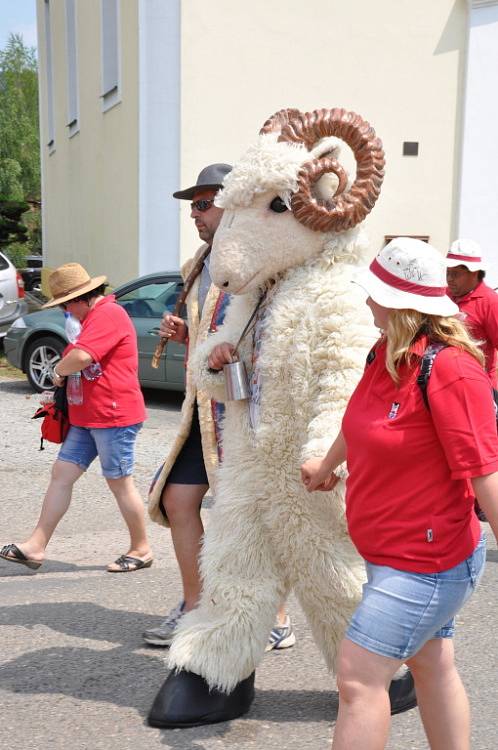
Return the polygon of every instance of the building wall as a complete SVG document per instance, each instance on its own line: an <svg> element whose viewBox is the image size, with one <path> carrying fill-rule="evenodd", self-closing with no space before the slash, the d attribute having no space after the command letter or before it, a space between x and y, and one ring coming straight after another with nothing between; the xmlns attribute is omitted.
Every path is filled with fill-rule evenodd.
<svg viewBox="0 0 498 750"><path fill-rule="evenodd" d="M380 248L385 235L408 234L429 235L433 243L444 251L457 225L463 81L464 77L467 16L467 0L383 0L379 3L368 0L309 0L308 4L297 0L250 0L221 0L207 4L202 0L182 0L181 147L181 187L191 185L202 165L216 161L233 162L256 136L261 125L273 112L288 106L304 110L337 106L355 110L370 121L383 141L386 152L386 176L381 196L367 224L373 252ZM184 205L181 226L181 256L188 257L198 242ZM402 156L403 141L418 141L419 156Z"/></svg>
<svg viewBox="0 0 498 750"><path fill-rule="evenodd" d="M64 0L50 0L50 14L52 29L53 83L55 146L53 150L47 147L48 133L45 28L45 0L37 0L39 48L43 190L44 249L45 262L50 268L71 260L81 262L91 274L106 273L113 286L137 275L139 266L138 235L138 9L136 2L119 2L120 92L119 102L106 111L102 112L101 53L101 23L100 0L76 2L78 84L79 88L79 130L70 138L67 125L67 68Z"/></svg>
<svg viewBox="0 0 498 750"><path fill-rule="evenodd" d="M473 238L481 244L485 258L489 261L488 282L493 288L498 286L498 144L496 124L498 120L497 74L498 70L498 2L476 1L470 19L463 150L459 236Z"/></svg>
<svg viewBox="0 0 498 750"><path fill-rule="evenodd" d="M139 208L139 273L144 274L159 270L173 270L179 268L179 205L170 195L178 188L179 178L180 146L180 0L139 0Z"/></svg>

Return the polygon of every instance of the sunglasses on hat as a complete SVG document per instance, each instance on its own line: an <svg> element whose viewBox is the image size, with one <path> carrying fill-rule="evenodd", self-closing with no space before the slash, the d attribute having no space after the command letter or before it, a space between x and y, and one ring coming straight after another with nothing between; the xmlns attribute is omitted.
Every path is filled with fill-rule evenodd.
<svg viewBox="0 0 498 750"><path fill-rule="evenodd" d="M214 199L198 199L200 200L192 201L190 205L192 210L196 210L200 212L204 212L208 210L214 203Z"/></svg>

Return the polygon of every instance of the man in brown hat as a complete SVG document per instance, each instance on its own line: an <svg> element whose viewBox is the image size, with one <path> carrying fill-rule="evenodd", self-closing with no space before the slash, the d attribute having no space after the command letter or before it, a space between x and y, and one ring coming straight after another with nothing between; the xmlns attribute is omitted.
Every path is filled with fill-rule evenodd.
<svg viewBox="0 0 498 750"><path fill-rule="evenodd" d="M98 455L104 475L130 533L130 548L106 569L110 572L130 572L152 565L152 556L146 534L143 504L133 479L134 448L137 435L146 416L143 398L138 380L138 355L135 329L124 309L116 303L114 295L104 296L106 276L91 278L79 263L68 263L55 270L48 279L52 297L44 307L59 306L72 316L72 323L81 327L76 341L69 344L53 372L53 381L56 386L62 386L77 374L78 398L68 402L70 428L56 459L37 525L29 537L22 544L6 544L0 551L0 557L10 562L19 563L36 570L43 562L47 545L58 524L68 509L74 484Z"/></svg>

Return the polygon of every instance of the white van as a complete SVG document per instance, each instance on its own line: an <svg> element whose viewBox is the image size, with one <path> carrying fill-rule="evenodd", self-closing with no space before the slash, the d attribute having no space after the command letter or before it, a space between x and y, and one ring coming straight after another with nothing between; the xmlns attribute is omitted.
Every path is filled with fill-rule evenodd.
<svg viewBox="0 0 498 750"><path fill-rule="evenodd" d="M8 329L15 320L28 312L28 307L24 297L24 282L20 273L6 256L0 252L0 339L4 337Z"/></svg>

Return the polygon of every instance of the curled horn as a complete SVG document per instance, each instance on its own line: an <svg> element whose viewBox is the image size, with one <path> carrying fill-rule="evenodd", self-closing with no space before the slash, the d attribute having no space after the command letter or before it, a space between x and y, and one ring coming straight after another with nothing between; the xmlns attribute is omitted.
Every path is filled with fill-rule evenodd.
<svg viewBox="0 0 498 750"><path fill-rule="evenodd" d="M310 151L320 138L335 136L346 142L352 150L357 163L356 178L350 189L344 193L345 172L335 159L326 156L311 160L302 165L298 175L298 189L291 199L292 210L296 219L314 231L329 232L339 232L352 228L363 220L373 207L379 195L384 173L384 154L381 142L368 122L355 113L336 108L331 110L323 109L304 114L296 110L283 110L277 113L265 123L261 132L280 130L279 141L303 143ZM326 201L315 198L312 193L313 184L326 172L334 172L339 178L339 186L334 196Z"/></svg>

